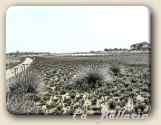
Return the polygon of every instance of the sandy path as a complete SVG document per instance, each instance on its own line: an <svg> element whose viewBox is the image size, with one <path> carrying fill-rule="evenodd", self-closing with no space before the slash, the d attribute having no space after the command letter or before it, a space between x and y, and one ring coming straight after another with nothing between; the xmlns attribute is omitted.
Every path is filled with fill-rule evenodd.
<svg viewBox="0 0 161 125"><path fill-rule="evenodd" d="M24 69L28 68L31 64L33 61L33 59L31 58L26 58L23 62L14 67L7 70L6 73L6 78L7 80L13 77L14 77L15 73L15 70L17 74L21 73L23 70Z"/></svg>

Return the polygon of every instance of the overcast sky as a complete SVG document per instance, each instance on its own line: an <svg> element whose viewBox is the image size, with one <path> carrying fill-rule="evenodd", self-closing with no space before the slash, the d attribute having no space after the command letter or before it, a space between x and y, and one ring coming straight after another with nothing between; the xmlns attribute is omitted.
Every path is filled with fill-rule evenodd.
<svg viewBox="0 0 161 125"><path fill-rule="evenodd" d="M16 6L8 9L6 17L6 51L9 52L19 51L26 52L24 51L45 52L76 52L80 51L101 50L105 48L128 48L131 44L145 41L150 42L149 29L149 12L147 8L142 6L79 6Z"/></svg>

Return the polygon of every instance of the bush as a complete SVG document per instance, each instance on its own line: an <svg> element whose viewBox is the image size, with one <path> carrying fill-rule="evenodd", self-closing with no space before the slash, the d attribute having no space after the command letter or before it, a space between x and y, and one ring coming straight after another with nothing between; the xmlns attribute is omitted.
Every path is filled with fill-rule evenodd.
<svg viewBox="0 0 161 125"><path fill-rule="evenodd" d="M7 107L8 111L14 114L33 114L38 113L38 108L35 104L39 99L38 94L40 85L36 78L36 75L28 70L26 71L25 71L14 78L13 79L9 86L9 89L7 93L6 98Z"/></svg>
<svg viewBox="0 0 161 125"><path fill-rule="evenodd" d="M101 74L94 72L90 72L86 74L88 75L84 77L84 78L87 83L89 87L94 88L95 88L97 83L103 80L103 78Z"/></svg>
<svg viewBox="0 0 161 125"><path fill-rule="evenodd" d="M116 65L112 65L110 68L110 69L115 76L119 75L120 73L120 68Z"/></svg>
<svg viewBox="0 0 161 125"><path fill-rule="evenodd" d="M103 79L103 77L100 73L91 71L87 73L83 76L80 76L78 79L73 82L73 84L67 85L66 84L66 88L70 89L73 88L78 88L78 90L87 90L92 89L97 87L99 83L99 85L100 87L100 84Z"/></svg>

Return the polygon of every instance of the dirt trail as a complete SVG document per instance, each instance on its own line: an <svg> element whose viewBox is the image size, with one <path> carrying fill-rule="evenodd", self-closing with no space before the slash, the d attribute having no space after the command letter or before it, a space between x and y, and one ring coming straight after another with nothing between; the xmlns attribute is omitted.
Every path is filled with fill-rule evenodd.
<svg viewBox="0 0 161 125"><path fill-rule="evenodd" d="M14 67L7 70L6 73L6 78L7 80L13 77L14 77L16 71L17 75L18 74L22 72L24 68L25 69L28 68L30 66L33 61L33 60L34 59L30 58L27 57L23 62Z"/></svg>

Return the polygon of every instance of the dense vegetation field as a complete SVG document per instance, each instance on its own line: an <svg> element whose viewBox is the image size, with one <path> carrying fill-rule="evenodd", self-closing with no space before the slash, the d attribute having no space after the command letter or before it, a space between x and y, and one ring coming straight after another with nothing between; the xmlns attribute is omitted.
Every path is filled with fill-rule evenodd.
<svg viewBox="0 0 161 125"><path fill-rule="evenodd" d="M33 62L29 68L18 76L19 80L12 78L12 86L11 84L7 93L7 106L9 111L13 113L20 114L41 114L64 115L83 115L87 116L94 115L100 115L107 111L113 111L116 115L118 111L123 111L127 114L149 114L151 111L151 71L149 58L149 54L136 54L130 55L128 54L122 55L116 54L118 55L104 56L79 56L73 57L69 56L63 57L51 56L37 57L33 57Z"/></svg>

